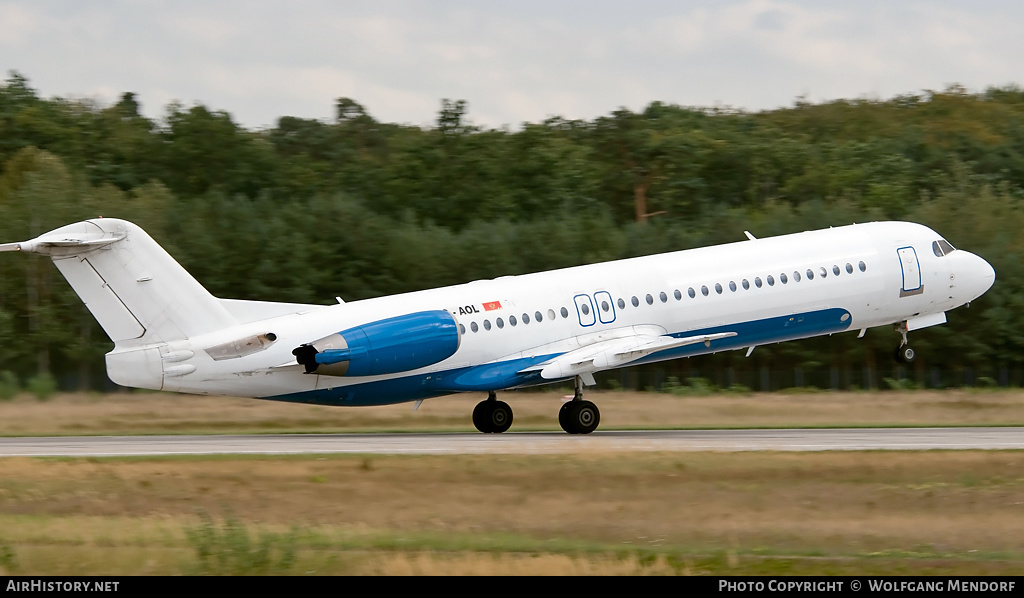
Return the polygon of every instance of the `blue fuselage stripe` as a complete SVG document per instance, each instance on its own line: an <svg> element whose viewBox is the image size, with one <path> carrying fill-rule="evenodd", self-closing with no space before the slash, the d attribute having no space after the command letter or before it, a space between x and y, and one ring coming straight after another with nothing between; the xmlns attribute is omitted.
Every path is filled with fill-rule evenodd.
<svg viewBox="0 0 1024 598"><path fill-rule="evenodd" d="M554 382L542 379L538 371L518 373L558 355L542 355L532 357L363 383L344 385L326 389L266 397L270 400L331 405L362 406L393 404L445 395L455 392L496 390ZM831 308L815 311L672 333L675 338L735 331L736 336L712 341L708 347L702 343L661 351L631 363L640 364L779 342L844 331L850 328L851 317L847 309ZM338 378L339 384L345 380Z"/></svg>

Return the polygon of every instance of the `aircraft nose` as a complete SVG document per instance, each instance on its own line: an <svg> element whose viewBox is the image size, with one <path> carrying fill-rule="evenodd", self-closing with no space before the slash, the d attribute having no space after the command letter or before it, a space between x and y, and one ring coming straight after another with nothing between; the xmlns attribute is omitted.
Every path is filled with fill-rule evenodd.
<svg viewBox="0 0 1024 598"><path fill-rule="evenodd" d="M993 267L984 259L974 254L967 253L968 258L965 270L960 275L962 278L962 282L967 289L969 297L968 301L978 298L986 292L993 286L995 279L995 272Z"/></svg>

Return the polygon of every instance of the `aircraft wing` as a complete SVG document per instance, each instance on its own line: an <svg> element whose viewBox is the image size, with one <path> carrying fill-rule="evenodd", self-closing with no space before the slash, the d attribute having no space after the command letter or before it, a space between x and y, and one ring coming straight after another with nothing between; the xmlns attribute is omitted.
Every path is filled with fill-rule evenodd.
<svg viewBox="0 0 1024 598"><path fill-rule="evenodd" d="M714 340L736 336L737 332L724 332L720 333L685 337L660 336L640 334L600 341L565 353L553 359L526 369L521 372L540 371L542 378L549 379L559 379L619 367L646 356L665 350L698 343L709 345Z"/></svg>

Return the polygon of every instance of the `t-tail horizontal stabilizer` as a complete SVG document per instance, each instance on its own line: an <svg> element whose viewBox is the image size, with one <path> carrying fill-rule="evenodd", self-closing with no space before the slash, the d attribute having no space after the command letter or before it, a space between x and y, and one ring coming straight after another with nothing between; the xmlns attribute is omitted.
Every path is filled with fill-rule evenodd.
<svg viewBox="0 0 1024 598"><path fill-rule="evenodd" d="M636 335L602 341L565 353L547 362L528 368L522 372L540 371L541 378L555 380L619 367L657 352L694 344L703 343L708 346L715 340L736 336L736 332L720 333L679 338L668 336Z"/></svg>
<svg viewBox="0 0 1024 598"><path fill-rule="evenodd" d="M16 243L0 244L0 252L7 251L20 251L55 256L75 254L109 245L125 238L125 234L115 234L87 233L75 236L69 236L65 234L55 235L51 233L32 240Z"/></svg>

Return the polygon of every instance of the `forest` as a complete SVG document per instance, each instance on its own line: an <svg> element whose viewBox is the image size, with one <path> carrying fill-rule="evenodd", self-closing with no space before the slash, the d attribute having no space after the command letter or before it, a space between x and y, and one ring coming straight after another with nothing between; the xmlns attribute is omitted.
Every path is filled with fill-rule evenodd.
<svg viewBox="0 0 1024 598"><path fill-rule="evenodd" d="M949 323L913 334L919 357L908 369L892 362L898 334L878 327L859 340L851 333L757 348L749 358L742 350L606 373L597 380L608 387L661 388L696 386L761 390L813 387L841 389L1024 385L1024 89L1010 85L973 93L959 86L884 99L856 99L809 103L798 97L790 107L758 112L652 103L637 113L623 107L590 121L555 118L494 129L474 125L467 101L441 99L435 123L428 127L382 122L353 98L337 98L333 119L317 120L281 116L273 128L248 131L223 110L172 102L156 120L141 115L138 95L125 91L113 106L86 99L41 97L25 75L10 71L0 88L0 242L22 241L71 222L98 216L125 218L141 225L217 297L328 304L490 278L742 240L746 229L759 237L874 220L909 220L930 226L956 246L982 255L997 271L996 285L976 303L948 314ZM22 384L49 378L64 389L113 389L105 375L103 355L113 346L48 258L4 255L0 261L0 369L6 382Z"/></svg>

